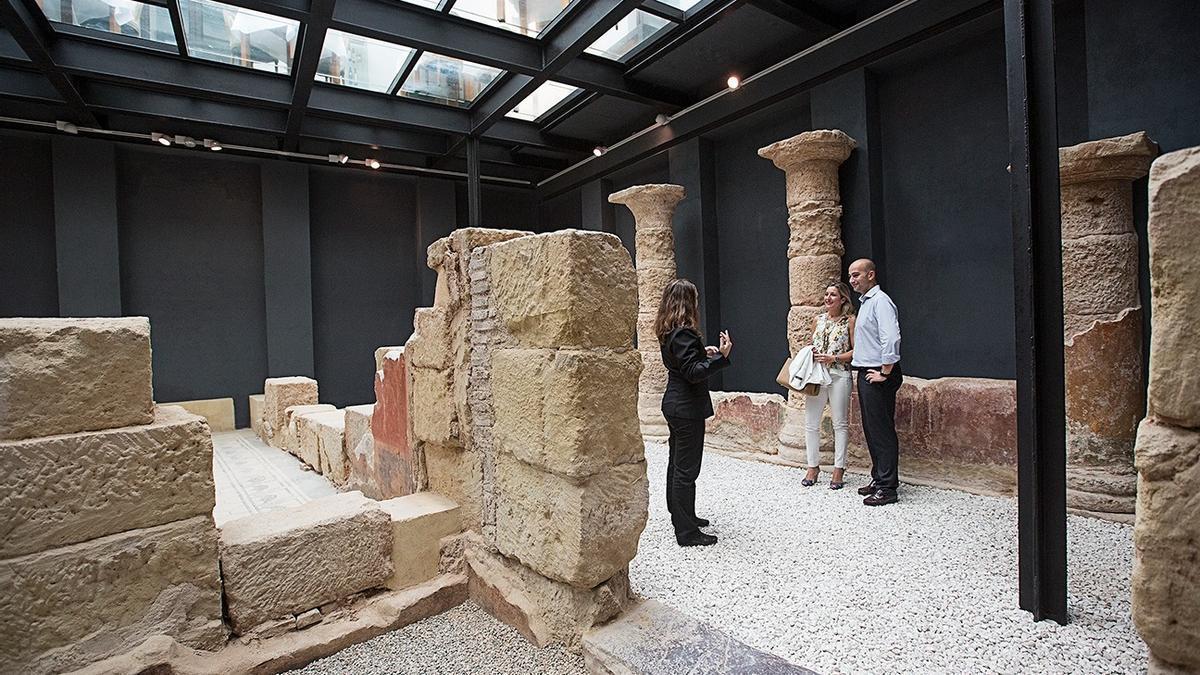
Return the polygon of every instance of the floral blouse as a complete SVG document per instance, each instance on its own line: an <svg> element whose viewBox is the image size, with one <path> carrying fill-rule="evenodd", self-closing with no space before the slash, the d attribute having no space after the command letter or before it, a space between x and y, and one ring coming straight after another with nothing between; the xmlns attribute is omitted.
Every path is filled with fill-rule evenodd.
<svg viewBox="0 0 1200 675"><path fill-rule="evenodd" d="M831 319L827 313L823 312L817 318L816 327L813 334L812 344L816 353L827 354L842 354L850 351L849 316L844 315L836 319ZM843 371L848 371L848 364L838 362L828 367L832 370Z"/></svg>

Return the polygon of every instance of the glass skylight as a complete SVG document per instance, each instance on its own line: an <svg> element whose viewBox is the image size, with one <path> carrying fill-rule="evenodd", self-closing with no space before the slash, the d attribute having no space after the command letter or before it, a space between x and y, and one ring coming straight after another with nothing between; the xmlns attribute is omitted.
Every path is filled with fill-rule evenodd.
<svg viewBox="0 0 1200 675"><path fill-rule="evenodd" d="M639 9L635 9L587 48L587 52L616 60L620 59L662 30L674 24L670 21L643 11Z"/></svg>
<svg viewBox="0 0 1200 675"><path fill-rule="evenodd" d="M701 0L659 0L664 3L685 12L701 2Z"/></svg>
<svg viewBox="0 0 1200 675"><path fill-rule="evenodd" d="M426 7L432 9L437 9L440 3L440 0L404 0L404 2L421 6Z"/></svg>
<svg viewBox="0 0 1200 675"><path fill-rule="evenodd" d="M498 69L428 52L424 52L418 61L398 93L402 96L457 106L468 106L502 71Z"/></svg>
<svg viewBox="0 0 1200 675"><path fill-rule="evenodd" d="M146 4L135 0L39 0L38 4L49 21L69 24L92 30L140 38L166 44L175 45L176 41L169 12L166 7Z"/></svg>
<svg viewBox="0 0 1200 675"><path fill-rule="evenodd" d="M198 58L278 73L289 74L299 26L299 22L248 9L236 7L211 0L179 0L189 54Z"/></svg>
<svg viewBox="0 0 1200 675"><path fill-rule="evenodd" d="M395 84L395 79L414 50L407 47L331 29L327 33L318 65L316 77L317 81L343 85L379 92L390 92Z"/></svg>
<svg viewBox="0 0 1200 675"><path fill-rule="evenodd" d="M530 36L536 36L570 4L570 0L457 0L450 10L451 14L489 25L497 26L508 30Z"/></svg>
<svg viewBox="0 0 1200 675"><path fill-rule="evenodd" d="M507 117L530 121L536 120L567 97L578 90L579 88L551 81L547 81L536 89L511 111L506 114Z"/></svg>

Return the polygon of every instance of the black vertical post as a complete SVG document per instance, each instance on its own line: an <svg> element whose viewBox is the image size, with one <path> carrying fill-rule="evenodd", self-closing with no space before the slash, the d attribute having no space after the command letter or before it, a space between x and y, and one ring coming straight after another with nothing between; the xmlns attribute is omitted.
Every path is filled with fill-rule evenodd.
<svg viewBox="0 0 1200 675"><path fill-rule="evenodd" d="M468 178L467 182L468 204L468 226L473 227L482 227L480 163L479 138L472 136L466 140Z"/></svg>
<svg viewBox="0 0 1200 675"><path fill-rule="evenodd" d="M1049 619L1066 624L1066 454L1061 245L1053 15L1052 0L1004 0L1011 174L1011 205L1014 240L1018 448L1019 603L1038 620Z"/></svg>

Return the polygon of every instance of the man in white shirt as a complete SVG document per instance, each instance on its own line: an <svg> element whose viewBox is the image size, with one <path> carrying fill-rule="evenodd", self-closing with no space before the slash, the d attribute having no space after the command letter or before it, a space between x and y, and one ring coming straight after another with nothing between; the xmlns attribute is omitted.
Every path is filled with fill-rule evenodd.
<svg viewBox="0 0 1200 675"><path fill-rule="evenodd" d="M899 447L894 418L897 392L902 384L903 376L900 366L900 333L897 309L890 297L878 286L875 263L868 259L858 259L849 266L849 283L860 295L860 307L855 325L853 367L857 369L857 386L864 434L872 461L872 482L859 490L865 505L876 506L898 502L898 459Z"/></svg>

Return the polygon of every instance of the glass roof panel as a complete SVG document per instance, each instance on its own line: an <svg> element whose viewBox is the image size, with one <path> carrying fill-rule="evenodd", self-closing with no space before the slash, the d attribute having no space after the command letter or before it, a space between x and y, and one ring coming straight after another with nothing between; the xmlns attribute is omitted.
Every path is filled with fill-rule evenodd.
<svg viewBox="0 0 1200 675"><path fill-rule="evenodd" d="M659 0L662 2L675 8L683 11L687 11L702 1L700 0Z"/></svg>
<svg viewBox="0 0 1200 675"><path fill-rule="evenodd" d="M327 33L318 65L316 76L317 81L343 85L379 92L390 92L403 66L414 50L407 47L331 29Z"/></svg>
<svg viewBox="0 0 1200 675"><path fill-rule="evenodd" d="M570 0L457 0L450 10L451 14L489 25L496 26L528 36L536 36L570 4Z"/></svg>
<svg viewBox="0 0 1200 675"><path fill-rule="evenodd" d="M440 0L404 0L404 2L421 6L426 7L432 9L437 9L440 3Z"/></svg>
<svg viewBox="0 0 1200 675"><path fill-rule="evenodd" d="M675 24L671 21L648 13L639 9L635 9L587 48L587 52L612 59L618 60L661 31Z"/></svg>
<svg viewBox="0 0 1200 675"><path fill-rule="evenodd" d="M577 87L566 85L551 81L547 81L536 89L511 111L506 114L507 117L531 121L536 120L571 94L579 90Z"/></svg>
<svg viewBox="0 0 1200 675"><path fill-rule="evenodd" d="M179 0L189 55L203 59L284 74L290 73L299 22L248 9L236 7L211 0Z"/></svg>
<svg viewBox="0 0 1200 675"><path fill-rule="evenodd" d="M502 71L498 69L424 51L398 93L402 96L463 107L469 105Z"/></svg>
<svg viewBox="0 0 1200 675"><path fill-rule="evenodd" d="M140 38L166 44L175 45L176 41L169 11L163 6L151 5L133 0L39 0L38 4L48 20L77 26L88 29Z"/></svg>

